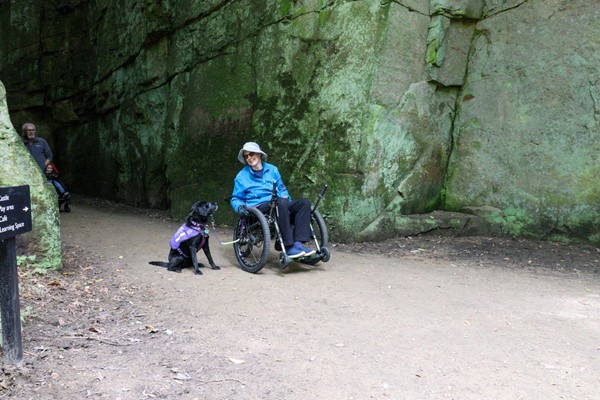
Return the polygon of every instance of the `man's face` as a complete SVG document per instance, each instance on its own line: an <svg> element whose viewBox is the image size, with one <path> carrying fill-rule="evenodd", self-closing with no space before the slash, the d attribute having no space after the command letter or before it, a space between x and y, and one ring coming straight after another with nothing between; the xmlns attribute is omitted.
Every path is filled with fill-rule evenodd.
<svg viewBox="0 0 600 400"><path fill-rule="evenodd" d="M31 140L35 139L37 132L35 126L28 126L26 127L25 127L24 131L27 138L27 139Z"/></svg>

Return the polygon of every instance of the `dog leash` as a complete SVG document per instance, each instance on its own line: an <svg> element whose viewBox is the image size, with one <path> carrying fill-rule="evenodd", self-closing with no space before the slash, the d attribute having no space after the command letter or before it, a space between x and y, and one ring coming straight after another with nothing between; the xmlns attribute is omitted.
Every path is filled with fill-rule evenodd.
<svg viewBox="0 0 600 400"><path fill-rule="evenodd" d="M213 231L217 240L218 241L219 241L221 245L228 245L233 244L239 242L240 239L237 239L233 241L227 242L222 242L219 238L216 230L214 218L213 218L211 214L211 225L213 229Z"/></svg>

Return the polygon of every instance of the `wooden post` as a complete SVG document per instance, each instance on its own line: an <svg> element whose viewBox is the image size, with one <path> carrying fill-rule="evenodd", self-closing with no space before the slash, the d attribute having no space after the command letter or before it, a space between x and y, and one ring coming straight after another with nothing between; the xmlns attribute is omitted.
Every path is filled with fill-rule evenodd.
<svg viewBox="0 0 600 400"><path fill-rule="evenodd" d="M15 236L32 230L32 225L30 195L30 189L28 185L12 187L0 187L0 313L3 343L2 344L4 360L7 364L11 364L21 367L23 360L23 353L21 333L20 308Z"/></svg>
<svg viewBox="0 0 600 400"><path fill-rule="evenodd" d="M10 237L0 241L0 312L3 343L2 342L4 363L11 364L21 367L23 359L23 353L21 333L20 308L15 237Z"/></svg>

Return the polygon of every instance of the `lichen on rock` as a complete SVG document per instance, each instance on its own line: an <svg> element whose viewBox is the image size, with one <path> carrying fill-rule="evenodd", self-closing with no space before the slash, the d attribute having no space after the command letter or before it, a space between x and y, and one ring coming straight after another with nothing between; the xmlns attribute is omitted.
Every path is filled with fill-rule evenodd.
<svg viewBox="0 0 600 400"><path fill-rule="evenodd" d="M60 237L60 223L57 194L52 185L47 180L23 144L22 140L13 127L8 111L4 84L0 81L0 187L8 187L29 185L31 198L32 231L19 236L17 240L20 255L35 256L29 258L29 266L39 271L62 268L62 249Z"/></svg>

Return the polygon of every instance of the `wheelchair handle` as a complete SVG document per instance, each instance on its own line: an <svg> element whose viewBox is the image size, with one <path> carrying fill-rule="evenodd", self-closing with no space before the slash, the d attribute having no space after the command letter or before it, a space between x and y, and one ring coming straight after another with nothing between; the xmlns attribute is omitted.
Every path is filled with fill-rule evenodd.
<svg viewBox="0 0 600 400"><path fill-rule="evenodd" d="M276 182L274 179L273 184L272 195L272 199L276 199L277 197L277 189Z"/></svg>
<svg viewBox="0 0 600 400"><path fill-rule="evenodd" d="M318 196L319 198L320 199L324 197L326 190L327 192L328 186L329 185L325 184L322 189Z"/></svg>
<svg viewBox="0 0 600 400"><path fill-rule="evenodd" d="M276 181L273 181L272 198L271 196L270 207L270 211L271 213L274 208L276 212L278 215L278 210L276 206L278 197L277 194L277 188Z"/></svg>
<svg viewBox="0 0 600 400"><path fill-rule="evenodd" d="M318 195L317 201L316 201L314 206L312 209L311 214L314 213L317 208L317 207L321 200L325 196L325 192L327 191L328 186L329 185L325 184Z"/></svg>

